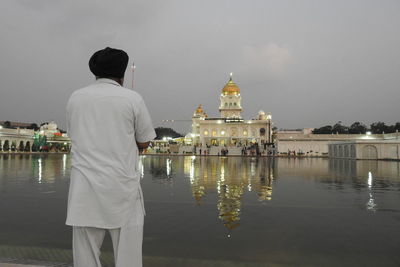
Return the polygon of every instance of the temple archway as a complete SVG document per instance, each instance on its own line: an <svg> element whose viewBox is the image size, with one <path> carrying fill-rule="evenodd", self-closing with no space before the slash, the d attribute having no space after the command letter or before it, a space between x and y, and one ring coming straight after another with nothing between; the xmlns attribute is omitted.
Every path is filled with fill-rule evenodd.
<svg viewBox="0 0 400 267"><path fill-rule="evenodd" d="M18 149L16 150L20 151L24 151L24 142L22 141L20 141L18 147Z"/></svg>
<svg viewBox="0 0 400 267"><path fill-rule="evenodd" d="M26 152L30 152L31 150L31 148L30 141L27 141L25 145L24 151Z"/></svg>
<svg viewBox="0 0 400 267"><path fill-rule="evenodd" d="M373 145L365 145L367 146L363 147L362 153L363 159L377 159L378 157L377 148Z"/></svg>
<svg viewBox="0 0 400 267"><path fill-rule="evenodd" d="M10 149L10 144L9 140L5 140L3 146L3 151L8 152Z"/></svg>

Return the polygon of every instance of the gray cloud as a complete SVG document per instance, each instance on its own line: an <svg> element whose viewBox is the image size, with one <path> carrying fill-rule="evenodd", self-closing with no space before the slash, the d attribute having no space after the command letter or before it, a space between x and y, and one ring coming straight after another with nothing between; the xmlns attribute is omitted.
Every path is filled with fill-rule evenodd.
<svg viewBox="0 0 400 267"><path fill-rule="evenodd" d="M271 112L276 126L287 128L319 126L341 120L345 123L361 120L367 123L382 120L390 123L397 121L400 77L400 34L399 1L379 1L208 1L177 0L165 1L103 1L5 0L0 11L0 31L2 38L0 54L1 120L28 121L37 122L55 120L65 127L64 110L67 99L73 91L94 81L87 67L87 60L93 52L106 46L118 47L126 50L137 65L135 76L135 88L146 99L155 125L171 126L183 131L190 129L190 122L175 124L163 124L162 119L189 119L198 103L202 103L209 115L218 116L218 96L231 71L242 92L245 117L252 117L260 109ZM126 72L126 86L131 84L131 72Z"/></svg>

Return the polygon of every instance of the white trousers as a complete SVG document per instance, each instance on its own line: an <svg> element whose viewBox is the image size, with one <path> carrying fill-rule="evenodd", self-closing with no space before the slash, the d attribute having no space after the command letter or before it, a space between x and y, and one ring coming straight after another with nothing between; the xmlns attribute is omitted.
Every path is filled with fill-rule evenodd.
<svg viewBox="0 0 400 267"><path fill-rule="evenodd" d="M83 227L73 226L73 249L74 267L101 267L99 256L100 256L100 250L106 231L108 230L112 239L115 263L115 267L142 267L142 253L143 231L143 226L144 216L142 206L140 201L137 201L134 214L125 226L115 229L105 229L90 227Z"/></svg>

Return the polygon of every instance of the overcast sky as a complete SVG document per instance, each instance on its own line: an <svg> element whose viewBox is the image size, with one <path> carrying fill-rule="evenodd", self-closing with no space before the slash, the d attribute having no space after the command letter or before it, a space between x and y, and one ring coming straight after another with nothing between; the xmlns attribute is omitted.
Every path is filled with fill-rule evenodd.
<svg viewBox="0 0 400 267"><path fill-rule="evenodd" d="M65 108L69 95L75 90L92 83L94 79L88 68L88 61L92 53L107 46L124 49L135 62L135 88L145 99L156 126L171 127L183 132L190 130L190 121L172 124L162 123L163 119L189 120L198 104L202 104L210 117L217 117L220 92L232 71L242 93L243 118L252 118L260 110L271 113L274 124L279 128L318 127L340 121L347 124L357 121L368 123L379 121L393 123L400 120L400 1L335 0L325 1L209 0L92 1L50 0L3 0L0 15L1 48L0 53L0 120L31 122L55 121L65 129ZM125 86L130 87L132 74L127 70Z"/></svg>

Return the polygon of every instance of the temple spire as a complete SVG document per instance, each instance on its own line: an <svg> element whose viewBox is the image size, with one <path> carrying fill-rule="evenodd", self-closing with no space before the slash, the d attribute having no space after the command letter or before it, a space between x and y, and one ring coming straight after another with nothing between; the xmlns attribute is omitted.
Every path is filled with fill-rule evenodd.
<svg viewBox="0 0 400 267"><path fill-rule="evenodd" d="M229 81L232 81L232 78L233 74L234 73L230 72L230 77Z"/></svg>

